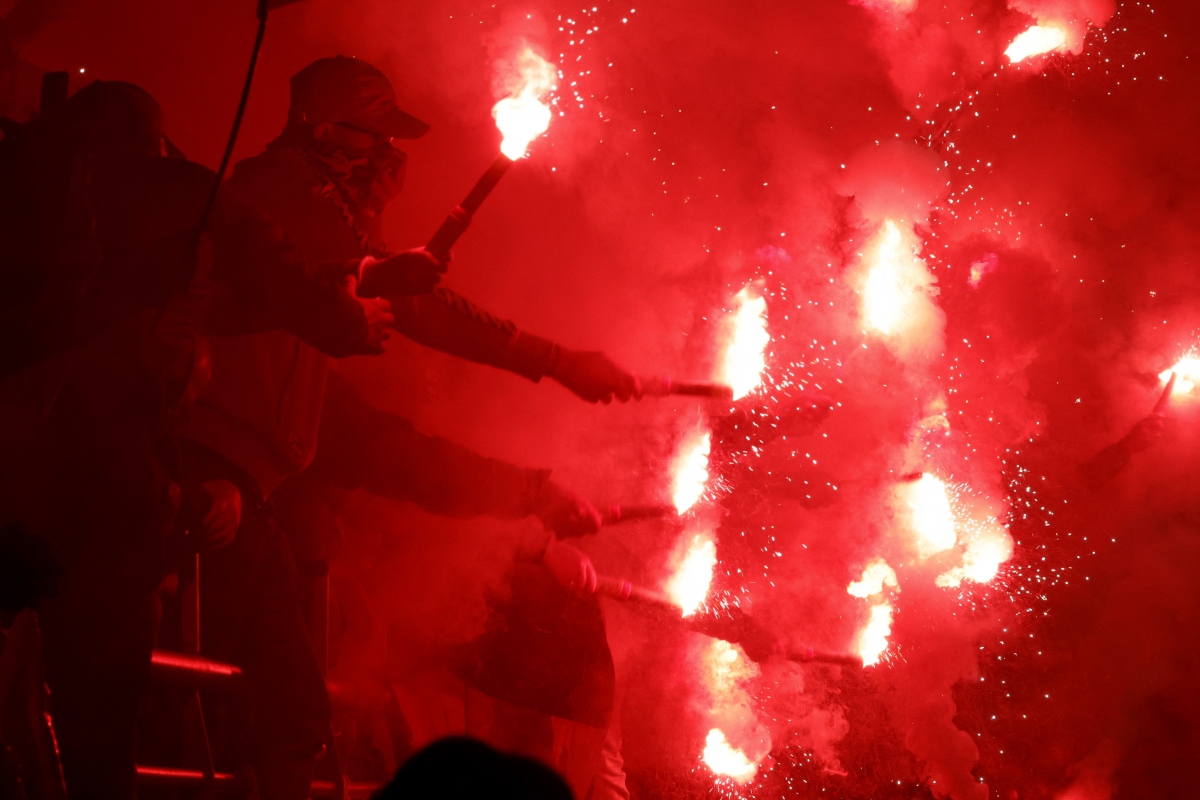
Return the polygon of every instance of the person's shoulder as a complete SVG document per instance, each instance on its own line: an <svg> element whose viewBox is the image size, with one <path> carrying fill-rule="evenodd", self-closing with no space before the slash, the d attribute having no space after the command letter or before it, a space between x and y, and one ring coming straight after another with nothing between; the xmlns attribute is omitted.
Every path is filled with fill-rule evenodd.
<svg viewBox="0 0 1200 800"><path fill-rule="evenodd" d="M270 147L263 152L240 162L236 165L230 178L230 184L244 193L255 194L265 191L284 191L292 193L298 190L313 190L319 186L320 178L305 158L293 148Z"/></svg>

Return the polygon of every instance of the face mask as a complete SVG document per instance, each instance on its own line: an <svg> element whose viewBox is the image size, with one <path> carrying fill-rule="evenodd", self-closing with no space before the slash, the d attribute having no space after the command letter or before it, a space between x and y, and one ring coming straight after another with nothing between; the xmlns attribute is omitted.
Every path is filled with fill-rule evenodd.
<svg viewBox="0 0 1200 800"><path fill-rule="evenodd" d="M369 205L374 212L381 211L386 204L396 197L402 190L406 174L407 155L400 151L388 146L389 152L377 160L372 158L371 167L374 171L373 180L370 187L370 196Z"/></svg>

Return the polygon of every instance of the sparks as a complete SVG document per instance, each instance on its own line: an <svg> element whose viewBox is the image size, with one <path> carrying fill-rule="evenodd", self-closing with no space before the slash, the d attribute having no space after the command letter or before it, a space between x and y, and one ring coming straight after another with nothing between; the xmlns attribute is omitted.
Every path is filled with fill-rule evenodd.
<svg viewBox="0 0 1200 800"><path fill-rule="evenodd" d="M872 605L868 622L859 636L857 647L858 654L862 657L864 666L869 666L878 664L887 647L893 619L893 608L888 602Z"/></svg>
<svg viewBox="0 0 1200 800"><path fill-rule="evenodd" d="M711 449L711 435L707 430L701 429L686 439L673 463L672 499L678 513L683 514L698 502L704 492L709 477L708 466Z"/></svg>
<svg viewBox="0 0 1200 800"><path fill-rule="evenodd" d="M920 557L925 558L953 547L956 542L956 529L954 513L951 507L946 485L941 479L925 472L918 480L904 486L905 501L911 513L912 530L917 536L917 546Z"/></svg>
<svg viewBox="0 0 1200 800"><path fill-rule="evenodd" d="M1200 383L1200 356L1193 352L1184 356L1171 368L1160 373L1159 377L1165 384L1169 379L1172 372L1176 374L1176 381L1172 389L1171 395L1191 394L1197 383Z"/></svg>
<svg viewBox="0 0 1200 800"><path fill-rule="evenodd" d="M1016 63L1031 57L1065 49L1067 42L1067 33L1063 28L1055 25L1045 25L1039 24L1030 27L1015 38L1005 51L1005 55L1009 58L1011 63Z"/></svg>
<svg viewBox="0 0 1200 800"><path fill-rule="evenodd" d="M850 583L847 588L847 592L852 596L865 599L882 592L885 585L895 590L899 589L896 573L883 558L875 558L865 567L860 580Z"/></svg>
<svg viewBox="0 0 1200 800"><path fill-rule="evenodd" d="M682 608L685 617L697 612L707 597L717 560L715 544L707 534L695 534L679 566L666 584L666 592L671 599Z"/></svg>
<svg viewBox="0 0 1200 800"><path fill-rule="evenodd" d="M491 111L503 136L501 151L505 156L514 161L523 157L530 142L547 130L551 119L551 108L542 99L555 88L555 68L527 46L517 59L518 77L512 82L510 95L497 102Z"/></svg>
<svg viewBox="0 0 1200 800"><path fill-rule="evenodd" d="M730 335L720 370L719 381L733 388L735 400L744 397L760 385L765 364L765 349L770 340L767 330L766 299L754 293L748 285L735 296L737 308L729 322Z"/></svg>
<svg viewBox="0 0 1200 800"><path fill-rule="evenodd" d="M708 733L703 754L704 763L717 775L729 777L739 783L749 782L757 773L757 764L751 760L741 751L733 748L728 742L724 733L719 728L713 728Z"/></svg>

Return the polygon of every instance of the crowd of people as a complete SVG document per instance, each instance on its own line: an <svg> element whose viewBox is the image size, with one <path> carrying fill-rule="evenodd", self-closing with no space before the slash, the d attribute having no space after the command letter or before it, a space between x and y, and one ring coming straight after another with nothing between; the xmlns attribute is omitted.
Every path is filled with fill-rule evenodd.
<svg viewBox="0 0 1200 800"><path fill-rule="evenodd" d="M642 394L638 379L601 353L575 351L521 330L438 284L449 264L422 248L395 250L382 239L381 213L404 185L404 141L425 135L429 126L401 110L388 77L363 60L340 56L317 60L292 77L287 126L261 153L237 164L226 182L177 151L166 134L159 103L138 85L98 80L67 97L47 81L40 109L27 121L4 120L0 153L0 371L5 382L4 562L6 627L35 608L62 779L70 798L134 797L151 692L151 650L175 644L178 596L201 564L199 655L243 671L238 701L208 712L215 770L239 775L264 800L308 797L320 757L328 759L334 738L327 687L297 577L328 566L339 535L335 520L348 489L411 502L436 515L537 519L545 533L520 547L514 596L541 610L548 602L590 634L591 691L531 703L549 731L546 757L568 780L542 776L546 796L624 797L618 754L604 753L615 693L593 566L568 540L597 533L602 516L588 500L555 480L550 471L505 463L421 431L408 420L374 406L332 364L340 358L381 354L392 333L472 362L562 384L586 402L627 401ZM459 741L400 772L411 781L457 754L492 760ZM476 656L461 671L470 683L506 682ZM6 778L33 798L32 774L8 763ZM11 684L0 691L6 710L22 701ZM481 688L503 699L505 688Z"/></svg>

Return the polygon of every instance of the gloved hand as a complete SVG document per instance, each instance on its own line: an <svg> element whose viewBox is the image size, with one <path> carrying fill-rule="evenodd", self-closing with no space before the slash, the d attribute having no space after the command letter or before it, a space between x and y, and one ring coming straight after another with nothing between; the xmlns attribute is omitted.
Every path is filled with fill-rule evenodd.
<svg viewBox="0 0 1200 800"><path fill-rule="evenodd" d="M543 558L543 563L555 579L564 587L580 594L591 594L596 591L597 575L594 565L586 554L571 546L552 538Z"/></svg>
<svg viewBox="0 0 1200 800"><path fill-rule="evenodd" d="M1135 453L1145 450L1158 443L1164 432L1165 414L1156 412L1136 423L1124 440L1129 453Z"/></svg>
<svg viewBox="0 0 1200 800"><path fill-rule="evenodd" d="M344 280L344 287L348 294L355 299L362 308L366 317L368 325L367 338L363 346L363 354L371 354L378 355L384 352L384 344L390 336L395 323L390 300L374 297L365 297L358 293L357 279L353 276L347 276Z"/></svg>
<svg viewBox="0 0 1200 800"><path fill-rule="evenodd" d="M594 534L600 529L602 521L599 511L586 499L548 479L539 493L533 512L540 520L545 528L554 532L557 538L566 538Z"/></svg>
<svg viewBox="0 0 1200 800"><path fill-rule="evenodd" d="M379 260L369 259L363 264L358 289L359 297L376 297L392 295L418 295L427 293L436 286L447 269L448 261L442 261L423 248L414 248Z"/></svg>
<svg viewBox="0 0 1200 800"><path fill-rule="evenodd" d="M242 498L239 490L231 481L219 479L201 483L202 488L212 497L212 504L208 513L195 533L197 537L196 545L198 549L205 551L217 550L232 543L240 526L242 514Z"/></svg>
<svg viewBox="0 0 1200 800"><path fill-rule="evenodd" d="M584 352L560 348L550 376L586 401L610 403L614 397L622 402L642 397L642 387L639 379L617 365L601 352Z"/></svg>

